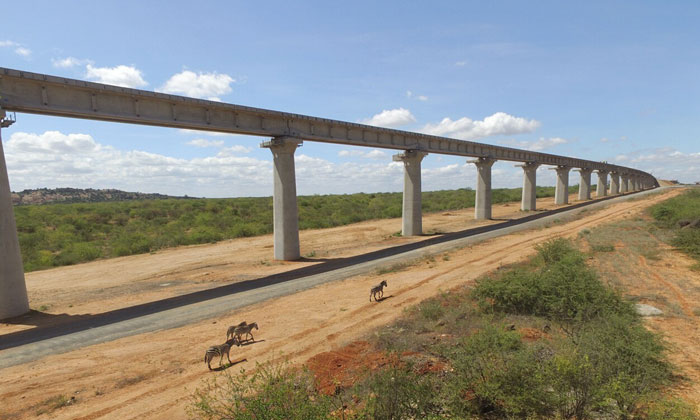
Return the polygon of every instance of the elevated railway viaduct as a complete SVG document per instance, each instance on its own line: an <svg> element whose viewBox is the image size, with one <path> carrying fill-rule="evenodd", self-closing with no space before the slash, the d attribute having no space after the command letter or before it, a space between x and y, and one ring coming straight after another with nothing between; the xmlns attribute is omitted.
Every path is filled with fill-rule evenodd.
<svg viewBox="0 0 700 420"><path fill-rule="evenodd" d="M313 141L399 150L392 160L404 163L402 235L422 235L421 196L421 161L429 153L464 156L477 167L475 219L491 219L491 166L499 160L516 162L523 170L522 211L535 210L536 169L543 164L556 171L555 204L568 203L569 172L573 169L580 173L579 200L591 200L591 176L594 171L598 175L596 196L616 195L657 187L658 181L650 174L633 168L574 158L353 123L120 87L10 69L0 68L0 320L25 313L29 308L22 263L11 200L11 194L1 138L1 130L15 122L6 112L27 113L268 137L260 146L269 149L273 155L274 259L293 260L300 258L294 152L305 141Z"/></svg>

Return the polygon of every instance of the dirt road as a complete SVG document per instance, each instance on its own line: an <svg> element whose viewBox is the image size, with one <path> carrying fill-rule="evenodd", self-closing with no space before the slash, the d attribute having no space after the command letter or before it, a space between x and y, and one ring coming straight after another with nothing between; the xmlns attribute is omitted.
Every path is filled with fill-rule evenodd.
<svg viewBox="0 0 700 420"><path fill-rule="evenodd" d="M515 233L420 260L410 267L381 275L388 283L387 294L390 298L378 304L368 302L367 292L379 275L374 272L320 285L292 295L280 297L181 327L131 336L3 369L0 378L0 399L5 403L0 410L0 418L96 419L101 418L184 418L189 395L206 379L221 374L208 372L202 362L202 354L208 345L223 342L227 326L242 320L257 321L260 326L255 343L233 350L232 359L243 361L229 369L236 373L240 367L251 368L258 362L283 358L302 363L311 356L357 338L399 316L404 308L439 292L468 282L501 265L518 261L531 254L536 243L555 237L576 235L581 229L614 220L632 217L649 205L679 193L673 190L639 200L611 203L602 210L585 212L579 220L553 223L549 227ZM5 335L48 323L60 326L63 320L128 307L146 302L208 289L215 285L238 283L253 278L320 264L326 260L346 258L417 241L393 236L400 228L400 220L368 222L330 230L301 232L302 252L309 256L308 261L291 263L270 262L270 238L253 238L212 245L164 251L156 254L111 260L37 273L27 276L30 298L34 307L46 305L49 315L30 317L23 323L0 325L0 334ZM424 224L426 232L451 232L475 226L469 210L426 216ZM511 218L519 214L516 204L494 208L494 218ZM69 401L68 405L57 408L55 401ZM552 205L550 199L538 204L542 208Z"/></svg>

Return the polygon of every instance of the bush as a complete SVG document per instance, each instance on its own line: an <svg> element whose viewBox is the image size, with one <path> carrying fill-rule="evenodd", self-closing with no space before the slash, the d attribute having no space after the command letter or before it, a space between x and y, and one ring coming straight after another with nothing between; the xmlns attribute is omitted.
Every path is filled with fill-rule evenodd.
<svg viewBox="0 0 700 420"><path fill-rule="evenodd" d="M358 418L378 420L425 419L438 415L441 411L439 405L435 403L435 389L428 377L418 375L408 366L399 366L393 365L372 375L366 385L369 392L369 396L365 408L358 414Z"/></svg>
<svg viewBox="0 0 700 420"><path fill-rule="evenodd" d="M478 415L495 418L525 417L539 415L545 415L551 412L552 406L548 396L544 365L537 359L538 352L523 344L518 333L506 330L502 325L488 325L482 330L467 338L454 351L451 357L454 367L447 389L447 400L452 413L460 418Z"/></svg>
<svg viewBox="0 0 700 420"><path fill-rule="evenodd" d="M221 379L224 383L208 382L205 388L196 391L189 411L194 418L204 419L250 420L295 419L300 420L331 419L331 399L316 391L312 377L308 372L295 370L285 364L258 364L254 374L248 376L243 369L239 375L224 374Z"/></svg>
<svg viewBox="0 0 700 420"><path fill-rule="evenodd" d="M473 294L481 308L507 313L539 316L558 322L568 333L574 333L582 324L605 314L628 314L633 312L631 305L624 302L616 292L602 284L593 270L586 266L583 254L574 248L571 242L561 239L557 239L538 246L538 254L530 265L506 271L496 278L478 279Z"/></svg>

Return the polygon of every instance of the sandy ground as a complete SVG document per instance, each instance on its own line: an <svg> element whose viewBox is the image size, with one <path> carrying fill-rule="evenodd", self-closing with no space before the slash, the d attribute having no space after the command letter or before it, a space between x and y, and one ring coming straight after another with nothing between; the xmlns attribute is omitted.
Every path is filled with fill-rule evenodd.
<svg viewBox="0 0 700 420"><path fill-rule="evenodd" d="M610 205L601 210L586 213L578 220L497 238L419 262L405 270L381 275L389 284L384 302L368 303L367 292L377 281L377 274L354 277L244 308L214 319L174 329L132 336L0 370L0 419L184 418L193 391L222 372L209 372L201 360L208 345L223 343L227 327L242 320L259 322L254 343L232 350L231 359L238 362L227 371L236 375L240 368L253 369L256 362L287 358L296 363L351 342L400 316L404 308L440 292L469 282L501 265L519 261L533 253L535 244L552 237L577 235L583 228L635 216L647 206L680 192L673 189L662 194ZM179 248L148 255L121 258L28 274L27 278L31 305L44 313L0 325L0 338L9 332L66 321L85 314L92 314L193 291L297 268L327 259L356 255L421 239L394 237L400 229L400 220L362 222L351 226L301 233L302 254L309 256L304 262L272 262L271 237L248 238L211 245ZM672 328L679 318L654 318L654 328L670 329L669 341L677 344L674 354L692 380L700 364L700 351L691 344L697 337L697 318L686 296L685 324ZM425 216L424 231L445 234L490 222L473 222L473 209ZM691 282L695 294L700 294L700 279L688 269L690 262L679 257L670 268L687 283ZM502 220L522 216L517 203L494 207L494 217ZM700 404L699 381L691 380L682 394ZM59 396L75 400L70 404L53 410L49 399ZM554 208L551 197L538 203L540 209Z"/></svg>

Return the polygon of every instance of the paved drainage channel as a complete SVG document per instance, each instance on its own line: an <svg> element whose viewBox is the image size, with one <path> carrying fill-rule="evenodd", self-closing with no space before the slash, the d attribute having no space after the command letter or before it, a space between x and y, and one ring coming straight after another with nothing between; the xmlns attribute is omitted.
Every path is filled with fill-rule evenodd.
<svg viewBox="0 0 700 420"><path fill-rule="evenodd" d="M97 315L92 319L40 330L27 330L0 336L0 369L33 361L48 355L63 353L86 346L102 343L133 335L179 327L218 316L222 314L270 299L295 293L325 283L368 273L381 267L388 266L460 248L493 238L524 230L542 227L553 222L571 219L584 209L595 209L614 203L661 191L657 189L601 199L511 221L469 230L458 234L450 234L405 246L408 250L398 250L383 257L381 252L375 257L356 263L349 261L347 266L318 273L284 279L284 272L267 279L257 279L219 288L224 290L199 292L185 297L181 297Z"/></svg>

